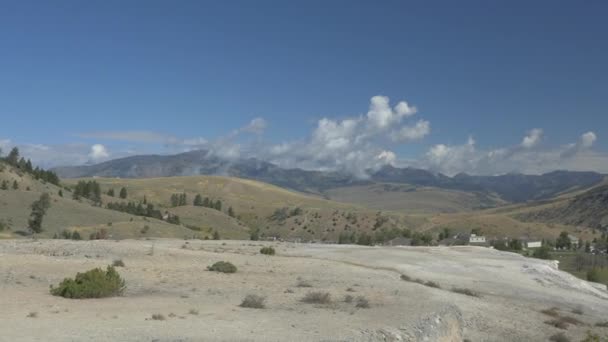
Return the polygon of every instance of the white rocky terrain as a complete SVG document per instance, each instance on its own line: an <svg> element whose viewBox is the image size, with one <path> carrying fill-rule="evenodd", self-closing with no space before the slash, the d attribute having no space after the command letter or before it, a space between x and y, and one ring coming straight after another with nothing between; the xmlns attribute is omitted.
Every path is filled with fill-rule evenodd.
<svg viewBox="0 0 608 342"><path fill-rule="evenodd" d="M516 254L475 247L369 247L236 241L160 240L85 241L49 240L0 240L0 340L7 341L464 341L544 341L561 331L573 341L579 341L589 329L600 334L608 334L608 329L593 326L608 317L608 293L604 287L583 281L556 269L554 262L525 258ZM78 300L56 297L49 294L49 286L83 271L111 264L114 259L123 259L125 267L116 268L127 281L127 289L122 297ZM583 323L568 325L568 330L561 330L544 322L555 318L539 312L554 307L560 316L574 317ZM252 309L239 307L242 300L248 293L266 296L266 309ZM330 292L332 300L329 304L306 304L300 299L310 291ZM206 266L221 260L230 261L238 267L238 273L224 274L207 271ZM402 280L400 275L437 283L439 288ZM260 246L271 245L277 249L277 256L259 255ZM453 292L452 288L465 288L477 293L479 297ZM355 305L360 295L368 300L370 308L360 308ZM343 300L348 294L356 298L351 304ZM164 320L152 320L152 314L164 315Z"/></svg>

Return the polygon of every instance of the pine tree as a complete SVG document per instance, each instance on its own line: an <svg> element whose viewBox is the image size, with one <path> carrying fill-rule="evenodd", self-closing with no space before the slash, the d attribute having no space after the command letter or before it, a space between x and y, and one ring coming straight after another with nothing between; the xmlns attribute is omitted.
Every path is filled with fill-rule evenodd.
<svg viewBox="0 0 608 342"><path fill-rule="evenodd" d="M107 191L107 195L111 197L114 197L115 195L114 189L112 188L111 188Z"/></svg>
<svg viewBox="0 0 608 342"><path fill-rule="evenodd" d="M16 180L14 180L12 187L14 190L18 190L19 188L19 186Z"/></svg>
<svg viewBox="0 0 608 342"><path fill-rule="evenodd" d="M213 240L220 240L220 236L218 231L216 229L213 234Z"/></svg>
<svg viewBox="0 0 608 342"><path fill-rule="evenodd" d="M219 211L221 211L222 207L222 202L219 200L217 200L214 205L214 208Z"/></svg>
<svg viewBox="0 0 608 342"><path fill-rule="evenodd" d="M179 198L178 194L172 194L170 200L172 208L173 207L177 207L179 204Z"/></svg>
<svg viewBox="0 0 608 342"><path fill-rule="evenodd" d="M197 194L194 199L193 201L193 205L196 206L202 206L203 204L203 200L201 195L199 194Z"/></svg>
<svg viewBox="0 0 608 342"><path fill-rule="evenodd" d="M61 197L63 197L63 193L61 189L58 191L58 195Z"/></svg>
<svg viewBox="0 0 608 342"><path fill-rule="evenodd" d="M124 186L123 188L121 188L119 196L122 199L126 199L127 197L127 190Z"/></svg>
<svg viewBox="0 0 608 342"><path fill-rule="evenodd" d="M234 217L235 215L232 207L230 206L228 210L228 214L230 217Z"/></svg>
<svg viewBox="0 0 608 342"><path fill-rule="evenodd" d="M147 198L144 194L143 203L145 205L147 205Z"/></svg>
<svg viewBox="0 0 608 342"><path fill-rule="evenodd" d="M207 207L207 208L211 207L210 200L208 197L204 197L206 198L204 199L202 205L203 207Z"/></svg>
<svg viewBox="0 0 608 342"><path fill-rule="evenodd" d="M0 189L3 190L8 190L8 181L4 180L3 180L0 186Z"/></svg>
<svg viewBox="0 0 608 342"><path fill-rule="evenodd" d="M17 166L18 161L19 157L19 151L17 147L14 147L10 152L6 159L7 163L11 164L9 165Z"/></svg>

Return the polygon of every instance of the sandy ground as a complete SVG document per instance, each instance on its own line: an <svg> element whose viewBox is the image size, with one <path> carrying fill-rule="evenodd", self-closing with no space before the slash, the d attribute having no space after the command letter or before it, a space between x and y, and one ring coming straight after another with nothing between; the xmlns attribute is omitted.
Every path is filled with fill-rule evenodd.
<svg viewBox="0 0 608 342"><path fill-rule="evenodd" d="M0 340L5 341L420 341L545 341L553 334L563 332L574 341L579 341L588 329L608 336L608 329L595 327L594 323L608 320L608 292L556 269L551 262L532 259L484 248L466 247L370 247L229 241L162 240L85 241L47 240L0 240ZM123 297L100 299L73 300L50 296L49 286L94 267L104 267L116 259L122 259L127 266L117 269L127 282L128 288ZM558 307L561 315L575 317L584 323L562 331L543 322L552 318L539 312L552 307ZM325 305L304 304L300 299L309 291L331 292L333 303ZM240 301L248 294L258 294L267 297L265 309L239 308ZM240 269L234 274L222 274L206 271L207 266L219 260L231 261ZM368 299L371 308L359 308L343 301L345 295L362 296ZM401 280L400 274L438 283L441 289ZM454 287L468 288L481 294L480 299L449 291ZM259 250L262 245L274 245L278 254L272 257L260 255ZM151 320L152 314L162 314L166 320ZM301 280L311 283L311 288L297 286ZM582 314L571 313L576 309L582 310Z"/></svg>

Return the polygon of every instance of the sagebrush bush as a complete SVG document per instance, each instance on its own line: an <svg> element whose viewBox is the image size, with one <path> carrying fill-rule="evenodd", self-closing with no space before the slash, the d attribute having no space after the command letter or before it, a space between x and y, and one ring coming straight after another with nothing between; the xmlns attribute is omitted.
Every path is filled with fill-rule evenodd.
<svg viewBox="0 0 608 342"><path fill-rule="evenodd" d="M210 271L212 271L224 273L234 273L237 271L237 267L231 263L223 261L220 261L215 263L211 266L206 267Z"/></svg>
<svg viewBox="0 0 608 342"><path fill-rule="evenodd" d="M436 288L441 288L439 284L435 282L431 281L428 281L423 284L426 286Z"/></svg>
<svg viewBox="0 0 608 342"><path fill-rule="evenodd" d="M74 279L70 278L66 278L56 287L51 286L50 291L52 295L59 296L66 298L80 299L87 298L99 298L117 296L121 295L124 291L126 287L125 282L116 271L113 266L108 266L106 272L100 268L96 268L83 273L77 273Z"/></svg>
<svg viewBox="0 0 608 342"><path fill-rule="evenodd" d="M265 308L265 297L253 294L250 294L245 297L240 305L241 307L248 308L262 309Z"/></svg>
<svg viewBox="0 0 608 342"><path fill-rule="evenodd" d="M262 249L261 247L260 253L266 255L275 255L275 249L272 247L263 247Z"/></svg>
<svg viewBox="0 0 608 342"><path fill-rule="evenodd" d="M302 302L312 304L327 304L331 303L331 297L330 293L326 292L308 292L301 300Z"/></svg>
<svg viewBox="0 0 608 342"><path fill-rule="evenodd" d="M118 260L114 260L112 266L117 267L125 267L125 264L122 259L116 259Z"/></svg>

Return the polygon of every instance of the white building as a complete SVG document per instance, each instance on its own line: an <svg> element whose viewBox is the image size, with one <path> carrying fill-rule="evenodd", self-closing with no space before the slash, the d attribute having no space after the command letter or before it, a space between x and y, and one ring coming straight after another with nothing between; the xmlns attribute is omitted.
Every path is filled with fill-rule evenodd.
<svg viewBox="0 0 608 342"><path fill-rule="evenodd" d="M475 234L471 234L469 237L469 243L485 243L486 241L486 237L484 236L479 236Z"/></svg>
<svg viewBox="0 0 608 342"><path fill-rule="evenodd" d="M536 241L526 241L526 248L538 248L542 247L542 241L538 240L534 240Z"/></svg>

